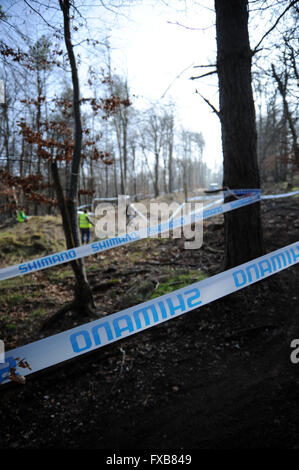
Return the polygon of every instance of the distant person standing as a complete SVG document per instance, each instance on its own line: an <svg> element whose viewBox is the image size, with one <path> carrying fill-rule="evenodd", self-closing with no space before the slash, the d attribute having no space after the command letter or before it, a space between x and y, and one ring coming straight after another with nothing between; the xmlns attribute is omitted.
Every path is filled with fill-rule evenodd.
<svg viewBox="0 0 299 470"><path fill-rule="evenodd" d="M92 223L89 219L87 214L87 210L85 209L83 213L79 215L79 227L81 234L81 242L83 245L86 241L86 244L88 244L90 240L90 230L93 224Z"/></svg>
<svg viewBox="0 0 299 470"><path fill-rule="evenodd" d="M24 208L22 208L17 211L17 220L19 223L23 223L28 221L28 217L25 214Z"/></svg>

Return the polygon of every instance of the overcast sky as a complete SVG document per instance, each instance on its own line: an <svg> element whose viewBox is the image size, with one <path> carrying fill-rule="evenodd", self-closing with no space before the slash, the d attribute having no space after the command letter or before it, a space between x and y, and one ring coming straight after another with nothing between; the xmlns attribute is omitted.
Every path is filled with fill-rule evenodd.
<svg viewBox="0 0 299 470"><path fill-rule="evenodd" d="M218 118L208 105L195 92L196 88L218 108L218 99L217 76L204 78L196 81L191 81L189 77L198 75L212 69L199 69L192 66L215 63L216 52L214 14L212 1L202 1L197 5L189 6L187 1L171 2L172 7L166 6L159 0L154 1L144 0L141 4L133 6L126 16L119 18L119 27L111 31L110 40L113 51L112 56L113 65L117 72L127 74L129 84L133 93L137 95L135 102L136 106L148 105L151 101L158 101L164 94L163 101L167 102L171 101L175 103L178 117L178 123L189 129L203 134L206 144L204 152L204 158L211 167L221 164L222 160L220 125Z"/></svg>
<svg viewBox="0 0 299 470"><path fill-rule="evenodd" d="M195 91L196 89L218 109L218 81L217 74L193 81L189 78L214 69L194 68L194 65L214 64L216 60L216 38L214 0L138 0L131 0L132 7L125 14L117 17L117 24L111 29L110 40L113 49L112 60L117 73L126 74L132 91L140 98L135 102L135 106L147 105L152 101L158 101L164 94L164 102L173 101L176 105L179 122L185 127L203 134L206 144L203 157L211 168L222 165L222 152L220 122L217 116ZM278 9L266 7L261 11L262 1L259 5L254 2L250 6L250 23L249 30L251 47L254 48L264 34L274 23L278 16ZM263 42L264 50L255 56L254 61L258 61L260 68L266 67L267 56L273 54L273 47L267 47L267 39L271 40L283 25L283 20L271 35Z"/></svg>
<svg viewBox="0 0 299 470"><path fill-rule="evenodd" d="M199 75L212 69L193 68L197 65L215 64L216 54L214 0L95 0L75 2L83 16L87 20L89 37L103 40L107 36L111 45L112 67L117 74L127 76L132 95L136 95L134 106L138 108L147 107L153 102L161 102L162 95L165 103L173 102L176 107L177 124L193 131L202 133L206 143L203 157L211 168L222 164L221 136L219 119L197 93L196 89L218 109L218 82L216 74L192 82L189 77ZM4 11L9 11L20 30L30 36L33 43L43 34L51 35L51 30L39 16L27 8L22 0L2 0ZM258 7L250 16L256 24L250 28L251 36L251 46L254 46L273 21L271 15L276 13L271 9L265 11L266 17L261 15ZM58 6L58 1L52 1L46 13L49 23L58 26L62 24L62 16ZM82 46L81 50L77 46L76 51L81 53L82 61L79 70L83 71L90 62L84 55L89 53L91 48ZM128 8L113 8L114 3L122 4L127 3ZM100 53L98 49L95 66L101 67L103 63L99 63ZM74 40L79 42L81 33L80 28ZM35 6L39 2L30 2Z"/></svg>

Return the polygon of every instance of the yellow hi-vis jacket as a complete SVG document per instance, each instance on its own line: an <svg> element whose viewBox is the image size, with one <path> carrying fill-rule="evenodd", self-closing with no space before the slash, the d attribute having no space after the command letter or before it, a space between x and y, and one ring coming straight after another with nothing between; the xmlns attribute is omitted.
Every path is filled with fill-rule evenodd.
<svg viewBox="0 0 299 470"><path fill-rule="evenodd" d="M82 213L84 214L80 214L79 219L79 228L91 228L92 226L93 225L89 222L88 217L86 213Z"/></svg>

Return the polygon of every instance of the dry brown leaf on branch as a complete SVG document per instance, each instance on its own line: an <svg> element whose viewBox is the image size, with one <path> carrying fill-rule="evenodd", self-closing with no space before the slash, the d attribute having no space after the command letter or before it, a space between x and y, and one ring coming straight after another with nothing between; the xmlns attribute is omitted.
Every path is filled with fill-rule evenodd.
<svg viewBox="0 0 299 470"><path fill-rule="evenodd" d="M32 370L28 362L23 359L24 360L19 361L18 366L22 368L29 368L27 369Z"/></svg>
<svg viewBox="0 0 299 470"><path fill-rule="evenodd" d="M12 367L8 370L10 371L10 376L8 378L12 381L22 384L25 384L26 382L26 378L20 375L16 374L16 368Z"/></svg>

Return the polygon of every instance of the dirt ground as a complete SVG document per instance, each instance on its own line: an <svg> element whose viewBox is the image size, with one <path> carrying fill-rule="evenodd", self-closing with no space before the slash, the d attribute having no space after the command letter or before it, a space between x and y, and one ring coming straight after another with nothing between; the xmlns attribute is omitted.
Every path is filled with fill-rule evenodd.
<svg viewBox="0 0 299 470"><path fill-rule="evenodd" d="M297 265L256 284L191 312L84 356L73 362L27 378L26 385L13 384L0 390L0 445L2 449L45 448L126 449L247 449L268 448L299 449L299 365L290 363L291 341L299 336L299 317L298 294L299 270ZM193 282L197 276L212 275L222 270L223 244L223 218L219 216L204 223L204 244L200 250L184 250L182 240L157 240L138 242L89 259L87 267L97 306L97 318L150 298L163 285L165 289L179 287L186 282ZM0 333L6 332L9 347L35 340L93 319L78 318L71 314L53 326L45 326L48 318L71 294L72 277L65 267L57 271L47 270L36 274L22 288L32 296L26 302L11 304L8 297L5 302L5 321L0 322ZM261 202L266 250L271 251L297 241L299 225L299 198L274 199ZM37 284L42 285L43 297L32 295ZM43 310L33 317L31 312ZM171 286L164 284L171 277Z"/></svg>

